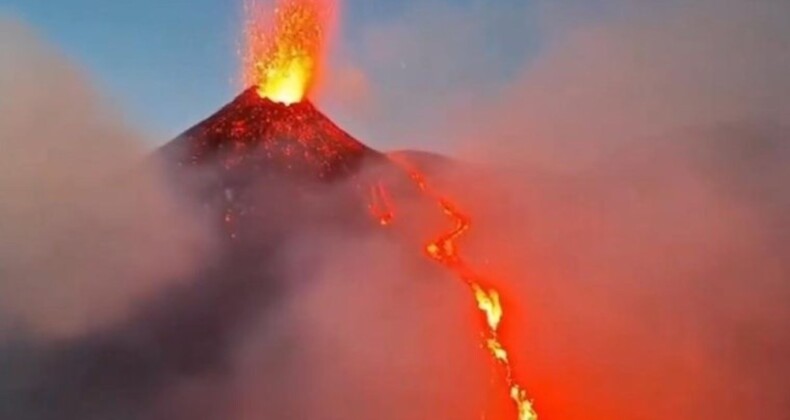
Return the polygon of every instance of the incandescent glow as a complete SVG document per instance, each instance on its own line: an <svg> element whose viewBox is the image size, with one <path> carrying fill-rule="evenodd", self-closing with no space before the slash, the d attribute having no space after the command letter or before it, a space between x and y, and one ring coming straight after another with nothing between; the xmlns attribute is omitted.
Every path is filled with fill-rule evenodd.
<svg viewBox="0 0 790 420"><path fill-rule="evenodd" d="M493 330L497 330L501 321L503 314L498 292L493 289L487 292L480 286L477 284L473 284L473 289L478 306L479 309L485 314L488 326Z"/></svg>
<svg viewBox="0 0 790 420"><path fill-rule="evenodd" d="M507 348L501 339L500 327L504 316L504 311L499 292L495 288L488 286L490 282L478 273L468 264L459 251L457 241L471 229L471 218L463 212L450 200L429 187L424 175L407 162L400 159L392 159L395 163L405 169L421 193L437 202L442 211L453 223L452 228L440 234L425 246L426 255L443 266L461 280L471 289L478 309L485 320L484 346L493 360L502 370L503 379L508 391L508 395L514 406L518 420L537 420L538 416L525 390L517 379ZM378 216L384 225L390 225L394 216L389 197L379 182L374 188L379 198L374 200L371 206L374 216ZM387 198L387 212L382 212L379 204L382 196ZM386 219L381 216L386 214Z"/></svg>
<svg viewBox="0 0 790 420"><path fill-rule="evenodd" d="M284 104L291 104L299 102L307 95L314 82L320 64L320 60L325 44L329 16L327 7L323 0L278 0L274 13L273 21L266 19L254 0L246 0L247 27L245 33L246 51L244 59L244 81L247 85L256 86L259 96ZM266 24L272 22L271 27Z"/></svg>
<svg viewBox="0 0 790 420"><path fill-rule="evenodd" d="M491 288L485 288L482 284L486 281L471 269L460 255L455 241L471 228L471 218L460 211L447 198L439 197L437 199L444 213L455 222L455 227L428 245L428 253L431 258L444 265L461 279L466 282L473 292L478 308L485 317L487 326L486 339L486 346L492 358L502 365L504 372L504 379L510 389L509 395L515 406L518 413L518 420L537 420L537 415L525 391L514 377L515 373L509 359L508 351L500 339L500 325L504 314L498 290ZM421 185L420 190L428 191Z"/></svg>
<svg viewBox="0 0 790 420"><path fill-rule="evenodd" d="M382 183L379 182L370 187L370 200L369 209L371 213L379 222L381 226L388 226L394 218L394 214L393 205L390 199L387 191Z"/></svg>

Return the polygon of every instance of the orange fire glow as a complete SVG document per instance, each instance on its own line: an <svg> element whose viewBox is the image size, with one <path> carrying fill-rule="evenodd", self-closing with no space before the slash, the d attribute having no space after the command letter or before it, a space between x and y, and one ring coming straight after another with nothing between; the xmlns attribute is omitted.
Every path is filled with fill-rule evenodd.
<svg viewBox="0 0 790 420"><path fill-rule="evenodd" d="M369 209L373 215L379 222L383 226L388 226L394 218L394 213L393 206L388 193L383 183L379 182L370 187L370 200Z"/></svg>
<svg viewBox="0 0 790 420"><path fill-rule="evenodd" d="M254 0L246 0L245 5L247 20L245 35L246 51L244 59L244 82L249 86L256 86L260 97L284 104L291 104L299 102L306 97L312 87L319 69L321 58L327 39L330 9L325 0L278 0L273 19L266 19Z"/></svg>
<svg viewBox="0 0 790 420"><path fill-rule="evenodd" d="M460 210L457 205L429 186L424 175L406 161L399 159L392 159L400 166L405 169L420 191L426 196L436 201L443 212L455 225L449 230L442 233L428 243L425 248L426 255L443 266L466 284L472 291L478 309L485 320L486 328L484 335L485 347L494 361L502 368L504 382L508 389L508 395L514 404L518 420L537 420L538 416L522 385L517 379L510 359L508 350L500 338L500 327L504 316L504 312L499 293L484 277L475 272L460 253L457 242L471 227L471 218ZM383 213L379 211L372 214L380 219L381 225L389 225L393 217L392 211ZM383 194L382 187L379 183L375 188Z"/></svg>

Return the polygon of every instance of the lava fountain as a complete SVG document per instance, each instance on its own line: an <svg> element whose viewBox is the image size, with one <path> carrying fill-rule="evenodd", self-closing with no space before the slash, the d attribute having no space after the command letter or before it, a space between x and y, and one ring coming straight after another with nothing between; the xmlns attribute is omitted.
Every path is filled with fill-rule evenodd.
<svg viewBox="0 0 790 420"><path fill-rule="evenodd" d="M244 66L243 79L247 86L256 86L259 95L275 102L288 105L299 102L307 96L315 82L320 70L322 55L326 49L334 8L327 0L279 0L272 16L267 17L264 10L253 0L245 0L246 16Z"/></svg>

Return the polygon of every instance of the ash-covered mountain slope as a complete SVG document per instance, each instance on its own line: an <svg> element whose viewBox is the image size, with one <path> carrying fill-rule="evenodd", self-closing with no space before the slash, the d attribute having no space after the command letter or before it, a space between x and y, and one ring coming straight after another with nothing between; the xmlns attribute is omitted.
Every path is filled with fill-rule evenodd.
<svg viewBox="0 0 790 420"><path fill-rule="evenodd" d="M7 343L0 353L0 418L17 420L194 419L221 419L223 413L202 412L197 416L162 409L163 398L183 384L209 377L217 384L229 373L229 364L238 341L250 328L263 329L279 301L294 291L281 254L291 238L336 232L341 235L379 231L369 214L367 181L383 176L404 176L382 153L373 150L343 131L307 101L286 107L261 98L251 89L159 150L156 155L172 177L172 189L216 232L217 243L194 277L185 279L148 302L141 302L136 315L119 324L71 338L48 342L26 336ZM299 266L306 278L316 264L308 249L302 252ZM420 155L421 159L435 160L434 156Z"/></svg>

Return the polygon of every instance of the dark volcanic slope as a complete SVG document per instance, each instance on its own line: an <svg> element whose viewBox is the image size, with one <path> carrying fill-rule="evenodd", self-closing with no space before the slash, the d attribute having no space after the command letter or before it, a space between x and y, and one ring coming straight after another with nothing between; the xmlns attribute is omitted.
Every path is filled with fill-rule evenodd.
<svg viewBox="0 0 790 420"><path fill-rule="evenodd" d="M182 165L206 165L219 164L228 170L253 169L257 172L290 172L294 175L309 176L324 179L347 175L357 169L366 157L372 157L380 155L361 143L342 130L307 101L291 105L283 105L260 97L254 89L248 89L218 112L189 130L161 150L166 156Z"/></svg>
<svg viewBox="0 0 790 420"><path fill-rule="evenodd" d="M366 206L365 198L347 186L363 185L362 167L386 167L386 157L358 141L337 126L308 101L287 105L276 103L262 97L251 87L210 117L191 128L161 149L160 155L171 169L176 188L213 214L213 220L222 222L229 234L236 242L269 238L273 233L290 235L294 227L302 228L321 220L343 218L350 224L368 220L359 216ZM331 184L340 184L347 188L326 188ZM247 244L247 249L260 244ZM273 225L278 232L272 232Z"/></svg>

